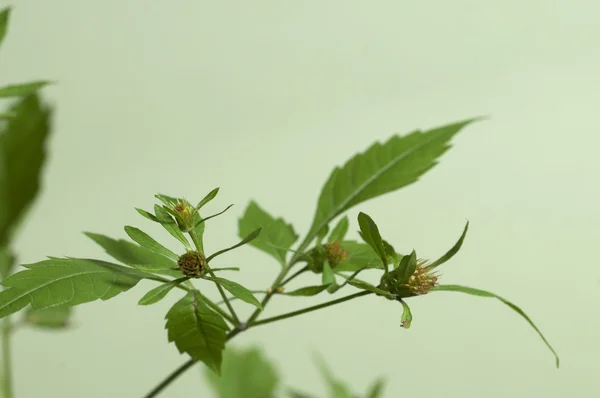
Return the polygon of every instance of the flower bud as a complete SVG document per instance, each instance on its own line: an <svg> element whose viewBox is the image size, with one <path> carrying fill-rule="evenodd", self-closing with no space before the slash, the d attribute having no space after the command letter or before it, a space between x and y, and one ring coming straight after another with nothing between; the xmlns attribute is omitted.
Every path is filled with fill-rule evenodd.
<svg viewBox="0 0 600 398"><path fill-rule="evenodd" d="M182 199L178 199L177 203L173 204L171 209L174 214L178 224L181 229L186 232L192 230L195 226L194 220L197 209L191 205L188 201Z"/></svg>
<svg viewBox="0 0 600 398"><path fill-rule="evenodd" d="M197 278L201 275L207 264L204 256L202 253L195 251L190 251L180 256L177 263L180 271L186 276L189 277Z"/></svg>

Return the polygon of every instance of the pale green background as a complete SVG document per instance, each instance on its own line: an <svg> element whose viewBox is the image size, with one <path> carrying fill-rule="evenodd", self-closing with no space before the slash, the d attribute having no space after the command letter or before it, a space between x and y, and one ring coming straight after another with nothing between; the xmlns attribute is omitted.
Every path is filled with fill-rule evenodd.
<svg viewBox="0 0 600 398"><path fill-rule="evenodd" d="M252 197L275 215L284 215L303 234L312 217L318 192L333 166L378 140L419 127L425 128L482 114L492 117L462 132L440 164L417 184L355 208L371 214L397 249L435 258L452 245L468 218L472 227L462 252L443 268L443 282L471 285L503 294L527 310L559 351L564 366L556 371L551 355L524 321L496 301L442 292L411 301L415 321L410 331L399 328L401 306L372 297L251 331L235 340L237 346L264 344L270 357L277 359L287 383L317 394L324 391L310 355L319 350L338 374L360 392L378 375L389 376L388 397L559 397L588 398L600 396L600 316L600 268L597 263L600 228L598 170L600 83L600 4L596 1L483 1L281 1L19 0L15 6L10 32L0 57L3 83L45 77L59 82L43 93L58 106L44 191L16 245L22 262L35 262L47 255L107 257L79 232L86 230L123 237L123 224L134 224L169 239L135 213L134 206L150 208L156 191L197 200L216 185L223 188L211 211L235 202L233 210L208 225L207 245L210 251L236 242L236 220ZM163 317L176 295L150 308L136 308L136 302L152 284L145 283L109 302L97 302L77 308L74 329L66 333L20 332L14 345L17 397L139 397L184 360L166 340ZM243 267L239 280L254 288L266 287L279 267L266 255L247 247L223 258L221 263ZM163 397L204 397L207 391L196 368L168 389ZM301 300L280 298L267 309L271 315L303 305Z"/></svg>

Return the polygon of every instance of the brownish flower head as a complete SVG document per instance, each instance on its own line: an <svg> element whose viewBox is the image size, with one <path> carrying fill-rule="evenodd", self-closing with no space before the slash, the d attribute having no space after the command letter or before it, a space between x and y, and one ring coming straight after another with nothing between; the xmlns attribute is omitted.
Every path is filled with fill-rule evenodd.
<svg viewBox="0 0 600 398"><path fill-rule="evenodd" d="M194 216L197 211L188 201L184 200L178 200L178 202L172 206L172 210L177 214L176 218L181 227L186 231L191 230L194 226Z"/></svg>
<svg viewBox="0 0 600 398"><path fill-rule="evenodd" d="M196 278L200 276L207 263L202 253L195 251L189 251L181 256L178 260L178 265L180 270L184 275L188 277L192 277Z"/></svg>
<svg viewBox="0 0 600 398"><path fill-rule="evenodd" d="M340 262L348 259L348 255L347 251L342 248L340 242L332 242L334 243L329 243L322 246L325 248L327 259L331 267L334 267L340 263Z"/></svg>
<svg viewBox="0 0 600 398"><path fill-rule="evenodd" d="M422 295L428 293L433 287L437 286L439 276L437 273L433 272L431 268L427 266L427 261L420 258L417 262L417 266L415 271L412 276L410 276L406 284L407 287L416 295Z"/></svg>

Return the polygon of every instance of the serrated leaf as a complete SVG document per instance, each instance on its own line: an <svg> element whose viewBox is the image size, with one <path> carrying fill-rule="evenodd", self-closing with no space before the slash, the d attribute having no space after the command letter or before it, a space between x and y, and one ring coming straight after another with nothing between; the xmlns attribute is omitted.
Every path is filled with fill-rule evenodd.
<svg viewBox="0 0 600 398"><path fill-rule="evenodd" d="M61 329L67 327L69 322L69 318L71 313L71 307L67 305L58 305L60 306L51 307L39 310L34 310L30 308L26 313L24 320L25 323L29 325L41 328L54 329Z"/></svg>
<svg viewBox="0 0 600 398"><path fill-rule="evenodd" d="M352 272L364 268L371 268L384 269L378 254L367 244L353 241L343 241L341 244L341 248L347 252L347 259L340 262L336 267L336 271L348 271Z"/></svg>
<svg viewBox="0 0 600 398"><path fill-rule="evenodd" d="M469 222L467 222L461 235L459 239L451 249L445 254L440 258L434 262L428 267L432 269L446 262L452 258L461 248L467 233L469 225Z"/></svg>
<svg viewBox="0 0 600 398"><path fill-rule="evenodd" d="M206 260L208 262L218 256L232 250L249 243L256 239L260 234L261 232L261 228L258 228L249 234L241 241L237 244L225 249L219 251L209 256Z"/></svg>
<svg viewBox="0 0 600 398"><path fill-rule="evenodd" d="M180 353L186 353L196 360L204 362L211 369L219 375L222 359L222 353L225 346L227 332L229 328L221 316L209 308L204 302L201 297L194 292L190 292L173 306L166 315L166 326L169 342L174 342Z"/></svg>
<svg viewBox="0 0 600 398"><path fill-rule="evenodd" d="M177 264L172 260L145 248L124 240L116 240L103 235L87 232L83 233L93 240L104 249L110 256L123 263L132 266L139 265L156 267L153 269L172 269L177 267Z"/></svg>
<svg viewBox="0 0 600 398"><path fill-rule="evenodd" d="M262 306L250 290L239 284L233 281L218 277L205 277L204 279L213 281L217 283L228 291L234 296L241 300L253 305L262 310Z"/></svg>
<svg viewBox="0 0 600 398"><path fill-rule="evenodd" d="M137 228L130 226L126 226L125 231L130 238L141 246L156 253L170 258L175 261L179 260L179 256L161 244L144 232Z"/></svg>
<svg viewBox="0 0 600 398"><path fill-rule="evenodd" d="M319 230L337 216L357 204L378 196L394 191L417 181L420 176L437 164L437 159L450 147L449 140L464 127L474 121L473 119L436 128L425 132L417 131L404 136L393 136L383 144L376 142L366 152L358 154L351 159L342 167L335 168L323 188L319 198L316 212L313 222L306 239L307 243L313 239Z"/></svg>
<svg viewBox="0 0 600 398"><path fill-rule="evenodd" d="M189 242L180 229L175 220L167 211L165 208L159 205L155 205L154 208L156 217L161 225L174 237L178 240L185 246L186 250L190 250L192 249Z"/></svg>
<svg viewBox="0 0 600 398"><path fill-rule="evenodd" d="M408 305L405 301L400 299L401 300L399 300L403 307L403 311L401 319L401 326L406 329L410 328L412 321L412 314L410 309Z"/></svg>
<svg viewBox="0 0 600 398"><path fill-rule="evenodd" d="M252 246L267 253L275 258L281 265L285 264L287 251L298 238L292 226L288 224L281 218L276 219L259 207L256 202L251 201L246 209L244 214L239 220L238 224L239 236L245 236L257 228L262 227L261 237L252 242Z"/></svg>
<svg viewBox="0 0 600 398"><path fill-rule="evenodd" d="M398 284L403 284L413 275L416 270L417 262L416 252L413 250L410 255L403 257L400 262L397 268L391 271L390 273L396 280Z"/></svg>
<svg viewBox="0 0 600 398"><path fill-rule="evenodd" d="M65 258L67 259L52 258L35 264L23 265L28 269L12 275L3 280L1 284L8 288L0 292L0 318L20 310L30 304L33 309L42 309L64 304L72 306L100 299L106 300L130 289L143 277L141 273L123 266L98 260Z"/></svg>
<svg viewBox="0 0 600 398"><path fill-rule="evenodd" d="M441 285L431 289L431 291L444 291L459 292L476 296L492 298L496 298L516 312L527 321L532 328L536 331L539 336L554 355L556 362L556 366L558 369L560 361L557 353L527 314L520 308L518 306L502 297L490 292L460 285Z"/></svg>
<svg viewBox="0 0 600 398"><path fill-rule="evenodd" d="M224 354L221 376L219 378L212 372L206 369L205 374L210 381L216 396L220 398L275 398L279 382L279 378L276 368L260 350L256 348L242 351L234 350L228 348Z"/></svg>
<svg viewBox="0 0 600 398"><path fill-rule="evenodd" d="M362 236L365 241L379 256L383 265L387 268L388 261L384 245L379 231L377 226L370 216L366 214L361 212L358 216L358 220L362 235Z"/></svg>
<svg viewBox="0 0 600 398"><path fill-rule="evenodd" d="M220 188L217 187L211 191L197 204L196 209L200 209L205 205L211 201L216 197L218 193Z"/></svg>
<svg viewBox="0 0 600 398"><path fill-rule="evenodd" d="M12 107L13 117L3 124L4 132L0 136L0 246L8 245L10 239L16 227L32 203L38 192L40 184L40 173L45 161L45 152L46 140L50 130L50 110L40 102L37 96L33 95L17 101Z"/></svg>
<svg viewBox="0 0 600 398"><path fill-rule="evenodd" d="M14 257L8 247L0 247L0 276L3 278L7 277L14 263Z"/></svg>
<svg viewBox="0 0 600 398"><path fill-rule="evenodd" d="M0 87L0 98L4 98L25 97L33 94L45 86L52 83L48 81L35 81L31 82L9 85Z"/></svg>
<svg viewBox="0 0 600 398"><path fill-rule="evenodd" d="M347 233L349 226L349 221L347 216L345 216L339 220L339 221L331 232L328 238L328 243L341 242L344 238Z"/></svg>
<svg viewBox="0 0 600 398"><path fill-rule="evenodd" d="M11 9L10 7L6 7L0 11L0 46L1 46L6 35L7 30L10 17Z"/></svg>
<svg viewBox="0 0 600 398"><path fill-rule="evenodd" d="M327 284L324 284L326 285L320 285L303 287L293 291L287 292L282 293L282 294L290 296L313 296L318 294L325 290L331 285Z"/></svg>
<svg viewBox="0 0 600 398"><path fill-rule="evenodd" d="M139 300L138 305L148 305L153 304L163 299L171 290L189 279L188 277L183 277L160 285L154 288L149 291Z"/></svg>
<svg viewBox="0 0 600 398"><path fill-rule="evenodd" d="M372 292L376 294L385 296L389 298L393 298L396 297L392 294L388 292L378 288L364 281L357 279L353 279L348 281L348 284L362 290L366 290Z"/></svg>
<svg viewBox="0 0 600 398"><path fill-rule="evenodd" d="M383 391L385 384L385 380L381 378L377 380L376 380L367 393L366 398L382 398L383 396Z"/></svg>

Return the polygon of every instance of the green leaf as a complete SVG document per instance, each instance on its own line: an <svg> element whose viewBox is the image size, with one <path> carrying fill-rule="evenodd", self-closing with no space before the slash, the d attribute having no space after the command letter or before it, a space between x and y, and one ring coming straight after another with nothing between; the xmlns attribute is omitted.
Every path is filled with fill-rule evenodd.
<svg viewBox="0 0 600 398"><path fill-rule="evenodd" d="M357 288L364 290L370 291L378 295L381 295L390 298L394 298L396 297L392 294L388 292L378 288L364 281L357 279L353 279L348 281L348 284Z"/></svg>
<svg viewBox="0 0 600 398"><path fill-rule="evenodd" d="M190 234L194 243L194 244L199 251L204 252L204 247L203 240L205 229L205 224L202 220L198 211L194 215L194 227Z"/></svg>
<svg viewBox="0 0 600 398"><path fill-rule="evenodd" d="M343 241L341 244L341 248L347 252L348 258L340 263L336 266L336 271L348 271L352 272L364 268L373 268L382 269L384 268L378 255L369 245L353 241Z"/></svg>
<svg viewBox="0 0 600 398"><path fill-rule="evenodd" d="M217 256L232 250L236 248L251 242L257 238L261 232L261 228L257 228L259 229L254 230L241 241L237 244L228 248L219 251L213 254L206 259L207 263L208 262Z"/></svg>
<svg viewBox="0 0 600 398"><path fill-rule="evenodd" d="M290 398L313 398L313 396L307 394L296 390L291 390L291 389L287 391Z"/></svg>
<svg viewBox="0 0 600 398"><path fill-rule="evenodd" d="M0 98L26 97L35 93L40 89L47 85L52 83L48 81L35 81L31 82L0 87Z"/></svg>
<svg viewBox="0 0 600 398"><path fill-rule="evenodd" d="M179 256L170 250L165 247L147 234L139 229L131 226L126 226L125 231L130 238L141 246L146 248L154 252L165 256L175 261L179 260Z"/></svg>
<svg viewBox="0 0 600 398"><path fill-rule="evenodd" d="M383 244L387 259L388 259L388 263L392 263L393 264L397 263L401 260L403 256L398 254L395 250L393 246L386 241L382 239L382 244Z"/></svg>
<svg viewBox="0 0 600 398"><path fill-rule="evenodd" d="M3 279L9 275L11 269L14 264L14 257L8 247L0 247L0 275Z"/></svg>
<svg viewBox="0 0 600 398"><path fill-rule="evenodd" d="M275 258L281 265L285 264L287 251L298 238L292 226L288 224L281 218L276 219L258 206L256 202L251 201L246 209L244 214L239 220L238 224L239 236L245 236L257 228L262 227L261 237L252 242L252 246L267 253Z"/></svg>
<svg viewBox="0 0 600 398"><path fill-rule="evenodd" d="M482 290L459 285L440 285L432 289L432 291L446 291L459 292L481 297L496 298L512 309L524 318L537 333L549 349L550 349L554 356L556 361L556 366L558 369L560 361L557 353L534 323L524 311L514 304L504 298L493 293Z"/></svg>
<svg viewBox="0 0 600 398"><path fill-rule="evenodd" d="M383 396L383 391L385 383L385 379L379 379L377 380L376 380L367 393L366 398L382 398Z"/></svg>
<svg viewBox="0 0 600 398"><path fill-rule="evenodd" d="M154 288L149 291L139 300L138 305L148 305L153 304L161 300L174 288L178 285L188 280L188 277L183 277L160 285Z"/></svg>
<svg viewBox="0 0 600 398"><path fill-rule="evenodd" d="M349 221L347 216L344 216L336 225L330 234L328 238L328 243L334 243L332 242L342 241L347 233L349 226Z"/></svg>
<svg viewBox="0 0 600 398"><path fill-rule="evenodd" d="M54 329L59 329L67 327L69 322L69 318L71 313L71 307L67 305L60 305L39 310L34 310L30 308L26 313L24 322L29 325L41 328Z"/></svg>
<svg viewBox="0 0 600 398"><path fill-rule="evenodd" d="M178 240L185 246L186 250L192 250L189 242L184 235L177 224L174 218L166 211L164 207L155 204L154 208L156 217L161 225L174 237Z"/></svg>
<svg viewBox="0 0 600 398"><path fill-rule="evenodd" d="M396 280L398 284L403 284L413 275L416 270L417 262L416 252L413 250L410 255L403 257L400 262L397 268L391 271L390 273Z"/></svg>
<svg viewBox="0 0 600 398"><path fill-rule="evenodd" d="M403 307L403 313L401 319L401 326L406 329L410 328L412 320L412 314L410 309L408 305L405 301L400 299L401 300L399 300Z"/></svg>
<svg viewBox="0 0 600 398"><path fill-rule="evenodd" d="M10 17L11 9L10 7L6 7L0 11L0 45L1 45L5 37Z"/></svg>
<svg viewBox="0 0 600 398"><path fill-rule="evenodd" d="M150 265L130 265L134 268L143 272L150 273L165 275L170 276L174 278L178 278L182 277L182 273L179 269L171 268L162 268L162 266ZM184 283L186 285L191 287L192 286L189 281Z"/></svg>
<svg viewBox="0 0 600 398"><path fill-rule="evenodd" d="M282 293L282 294L290 296L313 296L318 294L325 290L331 285L327 284L324 284L326 285L320 285L304 287L290 292L286 292Z"/></svg>
<svg viewBox="0 0 600 398"><path fill-rule="evenodd" d="M317 364L321 374L325 381L327 385L329 393L329 398L355 398L348 386L346 385L340 380L333 376L333 375L322 358L317 356Z"/></svg>
<svg viewBox="0 0 600 398"><path fill-rule="evenodd" d="M233 295L239 299L253 305L262 310L262 307L260 303L255 297L250 290L241 285L237 283L223 278L217 277L205 277L204 279L210 280L215 282L227 290Z"/></svg>
<svg viewBox="0 0 600 398"><path fill-rule="evenodd" d="M449 140L464 127L474 121L473 119L436 128L425 132L416 131L405 136L393 136L386 142L382 144L378 142L372 145L366 152L358 154L351 159L342 167L336 167L325 184L320 195L314 220L305 241L310 242L319 230L337 216L355 205L375 197L394 191L417 181L419 177L429 170L437 163L437 159L450 147Z"/></svg>
<svg viewBox="0 0 600 398"><path fill-rule="evenodd" d="M0 246L6 246L19 222L30 207L39 190L40 182L40 173L45 161L45 154L46 140L50 130L50 110L34 95L18 101L11 109L15 116L3 124L4 132L0 136Z"/></svg>
<svg viewBox="0 0 600 398"><path fill-rule="evenodd" d="M148 219L154 222L160 223L160 222L157 217L153 214L145 210L137 208L135 208L136 211L143 216Z"/></svg>
<svg viewBox="0 0 600 398"><path fill-rule="evenodd" d="M90 259L52 258L35 264L23 265L28 269L9 276L1 283L8 288L0 292L0 318L18 311L30 304L33 309L42 309L64 304L71 306L93 301L99 299L106 300L134 287L143 276L138 272L116 264Z"/></svg>
<svg viewBox="0 0 600 398"><path fill-rule="evenodd" d="M213 388L216 394L220 398L276 398L277 388L279 384L279 377L277 373L276 366L269 361L260 350L256 348L240 351L228 348L224 354L221 377L216 377L214 373L208 370L204 373L211 382Z"/></svg>
<svg viewBox="0 0 600 398"><path fill-rule="evenodd" d="M460 249L466 236L469 226L469 222L467 222L461 235L459 239L451 249L447 253L437 260L428 267L432 269L446 262L452 258Z"/></svg>
<svg viewBox="0 0 600 398"><path fill-rule="evenodd" d="M322 284L324 285L328 285L327 289L329 293L334 293L337 287L337 283L334 272L328 262L325 262L323 266L322 277Z"/></svg>
<svg viewBox="0 0 600 398"><path fill-rule="evenodd" d="M197 204L196 209L200 209L205 205L211 201L216 197L218 193L220 188L217 187L211 191Z"/></svg>
<svg viewBox="0 0 600 398"><path fill-rule="evenodd" d="M177 198L162 194L157 194L156 193L155 198L159 199L167 208L169 208L174 205L180 200Z"/></svg>
<svg viewBox="0 0 600 398"><path fill-rule="evenodd" d="M321 245L323 240L329 231L329 226L326 224L321 228L317 234L317 240L316 245L319 246Z"/></svg>
<svg viewBox="0 0 600 398"><path fill-rule="evenodd" d="M365 241L379 256L383 264L387 269L388 261L384 245L383 244L382 239L377 226L370 216L366 214L361 212L358 216L358 220L362 235L362 236Z"/></svg>
<svg viewBox="0 0 600 398"><path fill-rule="evenodd" d="M142 265L155 267L153 269L172 269L177 267L177 264L172 260L145 248L124 240L115 240L106 236L88 232L83 233L93 240L104 249L110 256L123 263L132 266Z"/></svg>
<svg viewBox="0 0 600 398"><path fill-rule="evenodd" d="M169 342L174 342L180 353L186 353L196 360L204 362L211 369L219 375L222 359L222 354L226 340L226 333L230 330L223 318L208 307L199 295L194 292L190 292L173 306L166 315L166 326Z"/></svg>

